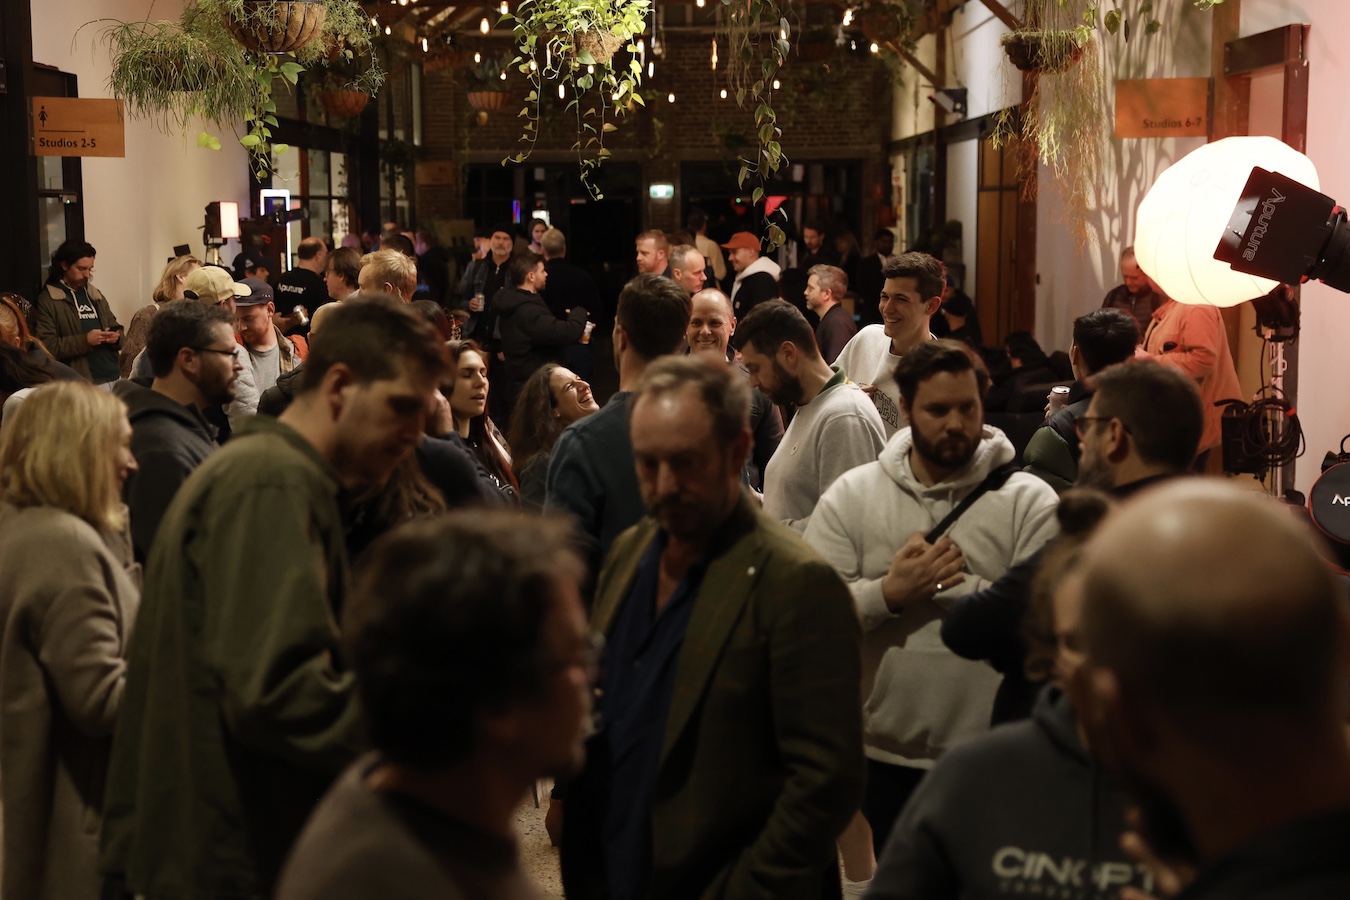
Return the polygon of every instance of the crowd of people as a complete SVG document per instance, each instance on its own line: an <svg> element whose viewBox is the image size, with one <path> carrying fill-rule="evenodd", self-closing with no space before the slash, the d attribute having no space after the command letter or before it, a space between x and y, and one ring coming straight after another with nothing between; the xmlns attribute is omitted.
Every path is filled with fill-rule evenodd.
<svg viewBox="0 0 1350 900"><path fill-rule="evenodd" d="M747 231L717 246L697 211L684 235L645 230L634 240L636 270L609 310L558 229L540 221L486 228L457 284L431 236L388 228L376 248L300 242L296 268L279 274L244 253L235 271L177 257L124 331L93 279L95 248L80 240L61 244L37 299L0 295L0 799L4 828L0 898L530 898L538 895L517 861L512 812L540 778L557 779L547 816L568 898L1189 898L1318 898L1349 895L1350 625L1343 590L1309 528L1288 508L1204 472L1218 439L1216 402L1239 392L1218 313L1168 300L1125 251L1122 286L1077 321L1062 366L1022 332L983 348L976 308L927 253L893 252L889 231L847 271L811 222L785 268ZM1018 443L987 417L1031 397L1039 428ZM618 390L596 396L597 349L611 350Z"/></svg>

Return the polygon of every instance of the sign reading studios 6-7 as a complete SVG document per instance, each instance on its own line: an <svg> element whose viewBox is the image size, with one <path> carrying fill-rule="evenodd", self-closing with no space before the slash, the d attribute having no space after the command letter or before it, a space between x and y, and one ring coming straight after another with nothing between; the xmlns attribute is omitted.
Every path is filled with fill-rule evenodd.
<svg viewBox="0 0 1350 900"><path fill-rule="evenodd" d="M32 97L31 102L31 133L33 155L42 156L125 157L124 103L120 100L52 97Z"/></svg>

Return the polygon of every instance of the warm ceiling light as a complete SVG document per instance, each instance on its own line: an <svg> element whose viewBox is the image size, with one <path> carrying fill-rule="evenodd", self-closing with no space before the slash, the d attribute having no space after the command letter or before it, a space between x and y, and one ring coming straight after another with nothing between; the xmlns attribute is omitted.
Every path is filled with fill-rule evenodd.
<svg viewBox="0 0 1350 900"><path fill-rule="evenodd" d="M842 21L843 27L848 27L853 23L854 12L852 8L845 10Z"/></svg>
<svg viewBox="0 0 1350 900"><path fill-rule="evenodd" d="M474 64L480 64L482 60L481 53L476 51L474 54Z"/></svg>
<svg viewBox="0 0 1350 900"><path fill-rule="evenodd" d="M507 0L502 0L500 7L500 11L503 16L509 13L509 6Z"/></svg>
<svg viewBox="0 0 1350 900"><path fill-rule="evenodd" d="M504 70L500 74L500 80L505 81L507 80L507 74Z"/></svg>
<svg viewBox="0 0 1350 900"><path fill-rule="evenodd" d="M720 91L720 95L721 99L727 99L728 93L725 88Z"/></svg>
<svg viewBox="0 0 1350 900"><path fill-rule="evenodd" d="M654 61L648 62L648 77L654 77Z"/></svg>
<svg viewBox="0 0 1350 900"><path fill-rule="evenodd" d="M558 87L558 93L559 99L565 99L565 86L561 84Z"/></svg>
<svg viewBox="0 0 1350 900"><path fill-rule="evenodd" d="M480 32L484 34L488 34L491 28L489 21L486 17L481 19L479 27Z"/></svg>
<svg viewBox="0 0 1350 900"><path fill-rule="evenodd" d="M427 38L423 38L421 44L422 42L422 48L425 54L428 50L428 42Z"/></svg>
<svg viewBox="0 0 1350 900"><path fill-rule="evenodd" d="M870 44L869 49L871 53L875 54L879 52L879 45L875 42Z"/></svg>
<svg viewBox="0 0 1350 900"><path fill-rule="evenodd" d="M386 36L392 35L392 31L391 27L387 26L385 28L385 32Z"/></svg>
<svg viewBox="0 0 1350 900"><path fill-rule="evenodd" d="M777 90L781 87L779 79L775 79L772 83L773 90Z"/></svg>
<svg viewBox="0 0 1350 900"><path fill-rule="evenodd" d="M668 102L673 104L675 101L675 95L673 92L668 94Z"/></svg>

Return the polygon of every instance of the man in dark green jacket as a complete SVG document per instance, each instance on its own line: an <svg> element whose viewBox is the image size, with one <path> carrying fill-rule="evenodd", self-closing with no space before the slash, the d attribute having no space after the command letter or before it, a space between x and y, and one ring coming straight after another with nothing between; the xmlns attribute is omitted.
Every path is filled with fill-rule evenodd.
<svg viewBox="0 0 1350 900"><path fill-rule="evenodd" d="M380 485L417 445L443 363L441 346L429 325L387 297L345 304L332 314L311 350L299 394L281 418L255 417L187 479L167 511L150 557L137 640L132 648L105 796L103 869L124 879L129 892L148 897L267 897L299 828L332 780L361 750L352 678L339 652L337 624L348 580L342 505L344 497Z"/></svg>
<svg viewBox="0 0 1350 900"><path fill-rule="evenodd" d="M103 295L91 285L96 250L86 242L72 239L64 242L54 252L46 283L37 298L36 335L57 359L94 384L109 384L119 378L118 352L123 332Z"/></svg>

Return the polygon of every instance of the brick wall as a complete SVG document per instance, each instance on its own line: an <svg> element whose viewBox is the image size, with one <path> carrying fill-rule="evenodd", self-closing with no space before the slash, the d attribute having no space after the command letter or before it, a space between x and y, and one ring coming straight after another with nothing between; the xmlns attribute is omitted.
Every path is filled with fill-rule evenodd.
<svg viewBox="0 0 1350 900"><path fill-rule="evenodd" d="M676 186L675 202L650 202L644 226L672 229L681 209L680 162L736 159L735 148L753 134L752 109L739 109L733 98L721 99L718 92L726 85L724 41L718 44L723 60L715 73L710 66L712 34L671 33L665 39L664 58L656 59L655 78L645 79L641 93L648 106L617 121L620 130L605 137L614 159L641 162L645 182L669 182ZM885 148L890 132L889 74L876 57L821 48L829 53L826 59L808 63L796 52L778 76L783 88L772 97L784 132L780 143L791 162L832 159L861 161L863 174L863 238L869 238L877 207L890 192ZM427 73L423 89L423 159L495 164L520 150L521 120L517 116L529 87L524 76L510 70L506 84L514 101L479 125L465 95L473 82L463 68ZM534 162L561 162L576 158L569 149L578 134L574 113L567 113L554 84L545 86L540 135L530 160ZM462 216L463 200L461 184L418 187L418 212L422 218ZM735 191L735 165L728 169L727 190ZM506 51L505 41L488 45Z"/></svg>

